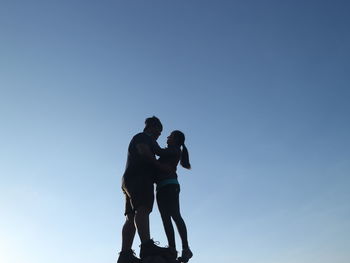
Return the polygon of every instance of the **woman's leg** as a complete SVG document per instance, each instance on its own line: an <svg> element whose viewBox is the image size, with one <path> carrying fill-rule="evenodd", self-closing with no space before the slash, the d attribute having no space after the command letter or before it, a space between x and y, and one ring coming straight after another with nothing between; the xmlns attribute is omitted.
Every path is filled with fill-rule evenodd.
<svg viewBox="0 0 350 263"><path fill-rule="evenodd" d="M174 230L171 219L171 215L169 211L169 202L168 204L169 198L169 193L167 188L168 188L166 185L165 187L158 190L156 198L157 198L157 202L158 206L161 216L164 228L167 238L169 247L176 248L175 237Z"/></svg>
<svg viewBox="0 0 350 263"><path fill-rule="evenodd" d="M180 212L179 197L180 188L179 185L174 189L173 199L173 203L172 208L173 206L172 214L172 218L175 222L182 242L182 253L180 259L179 257L179 261L184 262L188 262L190 258L192 258L193 254L189 247L187 237L187 230L186 225L182 217Z"/></svg>
<svg viewBox="0 0 350 263"><path fill-rule="evenodd" d="M184 221L181 215L176 215L172 217L177 227L180 237L182 241L182 248L185 249L189 247L188 243L187 234L187 229Z"/></svg>
<svg viewBox="0 0 350 263"><path fill-rule="evenodd" d="M175 237L174 230L170 215L168 214L161 213L161 215L165 232L167 237L169 247L176 248Z"/></svg>
<svg viewBox="0 0 350 263"><path fill-rule="evenodd" d="M187 234L187 230L186 225L182 217L180 212L179 195L180 189L179 185L175 185L172 190L172 205L171 216L173 219L175 223L181 239L182 243L182 247L183 249L187 249L189 247L188 243Z"/></svg>

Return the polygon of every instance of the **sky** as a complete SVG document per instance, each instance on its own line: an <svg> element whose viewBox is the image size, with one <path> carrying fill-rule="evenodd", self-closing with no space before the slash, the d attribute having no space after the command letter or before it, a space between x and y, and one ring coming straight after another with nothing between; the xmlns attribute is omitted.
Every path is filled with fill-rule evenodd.
<svg viewBox="0 0 350 263"><path fill-rule="evenodd" d="M103 263L116 262L121 245L121 230L124 220L124 198L120 188L121 177L125 167L127 148L131 138L143 129L145 118L155 115L161 119L164 129L158 143L165 148L167 134L176 129L185 132L192 170L179 169L181 211L187 225L190 246L194 253L192 263L226 262L245 263L350 263L350 116L350 32L349 1L205 0L31 0L1 0L0 8L0 261L4 263ZM168 245L156 205L151 215L151 236L163 246ZM133 247L138 254L140 241L136 235ZM177 236L178 251L182 244Z"/></svg>

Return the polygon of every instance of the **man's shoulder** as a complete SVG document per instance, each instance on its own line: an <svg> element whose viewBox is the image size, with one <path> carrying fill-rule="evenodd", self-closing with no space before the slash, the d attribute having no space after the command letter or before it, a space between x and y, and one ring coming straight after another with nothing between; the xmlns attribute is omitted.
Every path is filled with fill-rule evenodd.
<svg viewBox="0 0 350 263"><path fill-rule="evenodd" d="M141 133L137 133L137 134L133 136L133 139L145 137L143 136L148 136L143 132L139 132Z"/></svg>
<svg viewBox="0 0 350 263"><path fill-rule="evenodd" d="M141 132L137 134L132 138L131 142L138 143L148 143L152 142L152 138L150 136L143 132Z"/></svg>

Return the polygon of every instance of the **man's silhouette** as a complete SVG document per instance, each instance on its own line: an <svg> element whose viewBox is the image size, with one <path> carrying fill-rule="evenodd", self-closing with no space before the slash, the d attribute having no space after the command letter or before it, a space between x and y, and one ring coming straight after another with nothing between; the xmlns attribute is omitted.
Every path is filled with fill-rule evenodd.
<svg viewBox="0 0 350 263"><path fill-rule="evenodd" d="M168 249L156 246L150 236L149 215L152 210L154 201L154 184L155 175L158 170L168 170L166 167L158 162L155 157L155 153L159 147L156 142L162 131L162 125L160 121L157 117L146 118L144 131L134 136L131 141L128 148L128 155L126 167L123 177L122 184L122 189L125 194L126 201L125 210L126 219L122 231L122 249L118 259L118 263L133 263L140 262L132 249L132 245L136 230L137 230L141 243L140 255L141 259L147 256L160 255L169 253Z"/></svg>

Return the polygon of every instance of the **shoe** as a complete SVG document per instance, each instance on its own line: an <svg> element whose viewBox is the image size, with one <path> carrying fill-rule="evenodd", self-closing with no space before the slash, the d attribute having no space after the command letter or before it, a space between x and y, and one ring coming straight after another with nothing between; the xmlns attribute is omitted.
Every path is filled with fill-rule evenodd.
<svg viewBox="0 0 350 263"><path fill-rule="evenodd" d="M149 256L163 256L168 257L170 253L169 248L166 248L157 246L155 242L151 239L145 242L140 245L141 249L140 250L140 258L142 259Z"/></svg>
<svg viewBox="0 0 350 263"><path fill-rule="evenodd" d="M183 249L182 252L181 258L180 256L178 259L178 261L181 262L188 262L191 257L192 259L193 254L191 250L188 247L187 249Z"/></svg>
<svg viewBox="0 0 350 263"><path fill-rule="evenodd" d="M172 247L167 247L168 251L168 256L169 254L168 258L174 260L178 259L177 258L177 255L178 253L176 249Z"/></svg>
<svg viewBox="0 0 350 263"><path fill-rule="evenodd" d="M141 261L140 259L136 257L136 255L134 251L130 249L130 250L125 251L121 251L119 254L119 259L118 257L117 263L141 263Z"/></svg>

